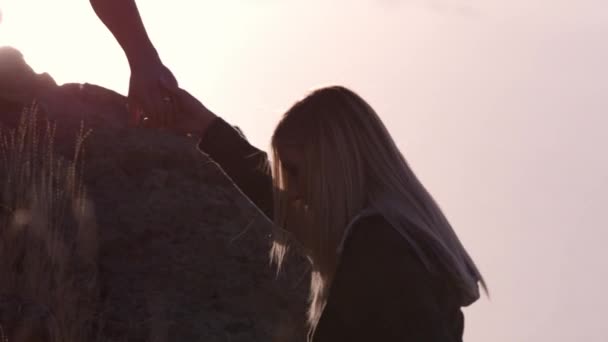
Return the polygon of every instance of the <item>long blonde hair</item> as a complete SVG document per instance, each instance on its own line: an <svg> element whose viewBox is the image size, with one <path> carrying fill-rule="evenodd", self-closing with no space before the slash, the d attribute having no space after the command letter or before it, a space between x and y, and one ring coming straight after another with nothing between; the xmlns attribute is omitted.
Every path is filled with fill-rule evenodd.
<svg viewBox="0 0 608 342"><path fill-rule="evenodd" d="M324 308L332 280L339 261L338 249L345 236L348 223L366 208L381 214L402 233L430 270L438 263L462 294L462 305L466 306L479 298L479 281L487 291L483 278L436 202L416 177L378 115L366 101L352 91L340 86L334 86L316 90L295 105L284 114L271 139L272 165L274 188L274 224L281 228L274 236L271 258L280 267L290 245L297 244L301 245L312 265L309 318L312 334ZM305 170L300 170L305 178L305 204L295 205L286 195L291 180L279 156L278 146L296 145L304 156Z"/></svg>

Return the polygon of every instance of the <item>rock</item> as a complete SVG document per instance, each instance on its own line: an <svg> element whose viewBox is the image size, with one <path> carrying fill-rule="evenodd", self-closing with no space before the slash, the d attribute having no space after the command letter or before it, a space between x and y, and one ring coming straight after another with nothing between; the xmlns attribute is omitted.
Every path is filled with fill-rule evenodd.
<svg viewBox="0 0 608 342"><path fill-rule="evenodd" d="M9 99L18 102L28 102L38 94L46 89L57 86L54 80L47 73L37 74L34 71L25 61L22 54L17 50L11 47L0 47L0 91L5 99Z"/></svg>
<svg viewBox="0 0 608 342"><path fill-rule="evenodd" d="M103 341L271 341L286 337L291 341L303 341L305 337L305 314L308 282L306 264L302 259L292 258L285 267L286 271L277 276L274 268L269 266L270 224L238 191L217 165L196 149L195 141L152 130L129 128L127 122L126 100L121 94L90 84L70 84L59 86L47 75L34 73L17 50L0 47L0 129L16 128L21 109L35 99L39 105L39 117L56 123L57 131L55 142L57 152L67 159L72 158L75 138L81 127L92 132L85 142L84 179L95 213L99 239L99 285L103 310Z"/></svg>

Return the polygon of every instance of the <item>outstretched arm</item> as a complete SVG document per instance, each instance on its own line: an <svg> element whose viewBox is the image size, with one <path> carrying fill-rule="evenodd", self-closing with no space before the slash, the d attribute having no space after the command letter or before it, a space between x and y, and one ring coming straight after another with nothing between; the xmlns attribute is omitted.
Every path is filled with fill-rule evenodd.
<svg viewBox="0 0 608 342"><path fill-rule="evenodd" d="M95 12L100 19L111 32L122 48L126 55L131 69L148 64L160 63L160 59L158 54L148 36L134 0L89 0Z"/></svg>
<svg viewBox="0 0 608 342"><path fill-rule="evenodd" d="M205 153L216 162L233 182L266 216L269 220L273 220L273 184L269 161L266 153L250 144L235 127L218 117L210 123L197 148Z"/></svg>
<svg viewBox="0 0 608 342"><path fill-rule="evenodd" d="M139 124L144 117L150 119L149 126L164 126L171 118L171 113L174 109L169 95L160 84L161 79L164 83L164 87L178 87L177 81L169 69L164 66L158 54L147 33L134 0L89 0L96 14L111 32L122 48L126 55L130 66L131 72L129 91L129 110L132 114L131 124Z"/></svg>
<svg viewBox="0 0 608 342"><path fill-rule="evenodd" d="M248 142L240 131L205 107L200 101L183 89L178 88L172 92L179 106L172 124L164 128L181 135L190 134L199 140L198 148L219 165L225 173L244 194L271 220L273 219L273 184L269 160L266 153L256 148Z"/></svg>

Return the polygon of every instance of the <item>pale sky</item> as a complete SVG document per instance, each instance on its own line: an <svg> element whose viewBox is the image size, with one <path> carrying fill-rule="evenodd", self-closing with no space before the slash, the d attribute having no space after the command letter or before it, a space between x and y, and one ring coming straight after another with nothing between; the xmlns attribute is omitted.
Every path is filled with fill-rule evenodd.
<svg viewBox="0 0 608 342"><path fill-rule="evenodd" d="M608 342L608 253L604 247L608 238L608 219L605 213L608 196L608 1L604 0L267 0L139 1L138 5L150 35L166 65L173 70L179 82L224 119L240 126L255 145L267 150L270 135L281 114L309 90L329 84L341 84L356 90L376 108L418 176L440 203L489 283L493 295L466 308L465 340L469 342L540 342ZM4 20L0 27L0 45L12 45L20 49L37 72L48 72L59 82L88 82L126 93L130 71L122 51L85 0L0 0Z"/></svg>

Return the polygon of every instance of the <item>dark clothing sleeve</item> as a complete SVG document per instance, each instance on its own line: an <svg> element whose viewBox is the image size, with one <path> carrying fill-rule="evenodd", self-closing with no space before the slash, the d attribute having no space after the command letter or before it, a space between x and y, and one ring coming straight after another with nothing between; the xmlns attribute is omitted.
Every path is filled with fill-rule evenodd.
<svg viewBox="0 0 608 342"><path fill-rule="evenodd" d="M216 162L241 191L271 220L273 216L273 203L272 178L267 154L251 145L234 127L218 116L210 125L200 142L198 148Z"/></svg>
<svg viewBox="0 0 608 342"><path fill-rule="evenodd" d="M314 335L313 342L344 341L354 342L363 341L453 342L462 340L463 317L459 306L443 295L442 286L446 284L437 276L431 274L413 252L408 251L406 240L380 216L371 216L356 223L350 236L346 242L343 254L331 287L327 303Z"/></svg>

